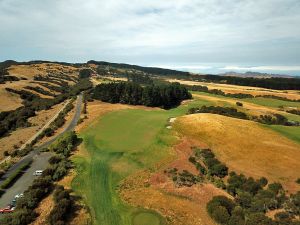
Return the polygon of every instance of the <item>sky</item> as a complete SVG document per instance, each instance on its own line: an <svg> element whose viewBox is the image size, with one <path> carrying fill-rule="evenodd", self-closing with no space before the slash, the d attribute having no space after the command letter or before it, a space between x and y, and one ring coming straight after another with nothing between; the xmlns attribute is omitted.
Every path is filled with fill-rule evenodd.
<svg viewBox="0 0 300 225"><path fill-rule="evenodd" d="M75 62L85 62L92 59L114 62L121 62L149 66L157 66L197 72L256 71L274 73L300 75L300 0L129 0L4 0L0 0L0 61L11 59L19 61L40 60Z"/></svg>

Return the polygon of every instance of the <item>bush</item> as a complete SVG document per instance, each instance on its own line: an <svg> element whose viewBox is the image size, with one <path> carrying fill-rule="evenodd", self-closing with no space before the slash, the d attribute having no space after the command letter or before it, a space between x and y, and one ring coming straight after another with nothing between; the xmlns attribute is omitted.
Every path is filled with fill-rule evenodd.
<svg viewBox="0 0 300 225"><path fill-rule="evenodd" d="M207 210L211 217L217 222L223 224L227 224L230 218L231 213L235 206L235 203L231 200L228 198L224 196L215 196L207 205Z"/></svg>
<svg viewBox="0 0 300 225"><path fill-rule="evenodd" d="M72 202L69 191L65 190L63 186L58 186L55 191L54 193L54 197L55 205L50 213L48 217L48 220L50 225L54 225L65 224L65 222L69 213L70 213L72 206Z"/></svg>
<svg viewBox="0 0 300 225"><path fill-rule="evenodd" d="M243 105L244 104L240 102L236 102L236 105L242 107Z"/></svg>
<svg viewBox="0 0 300 225"><path fill-rule="evenodd" d="M196 151L196 156L198 156L202 157L204 163L207 167L208 169L208 173L213 176L216 176L222 178L228 175L228 167L223 164L217 159L215 157L214 153L209 149L204 149L197 152ZM203 172L205 172L204 170Z"/></svg>

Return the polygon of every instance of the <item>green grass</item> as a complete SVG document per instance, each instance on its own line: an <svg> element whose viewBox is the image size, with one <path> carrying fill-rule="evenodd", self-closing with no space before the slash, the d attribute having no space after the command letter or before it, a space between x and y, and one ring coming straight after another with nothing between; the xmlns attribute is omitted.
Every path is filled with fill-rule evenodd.
<svg viewBox="0 0 300 225"><path fill-rule="evenodd" d="M145 211L141 210L141 211L135 214L133 214L132 221L132 225L160 225L165 224L164 220L160 215L155 212L147 210L148 211Z"/></svg>
<svg viewBox="0 0 300 225"><path fill-rule="evenodd" d="M287 101L275 99L269 98L257 97L259 98L254 98L242 99L242 101L243 101L260 105L273 108L277 108L281 106L286 107L300 107L300 103L298 102Z"/></svg>
<svg viewBox="0 0 300 225"><path fill-rule="evenodd" d="M300 127L298 126L286 126L276 125L272 125L270 126L266 126L268 127L275 131L292 140L296 142L300 143Z"/></svg>
<svg viewBox="0 0 300 225"><path fill-rule="evenodd" d="M150 168L155 164L170 154L170 146L174 144L177 140L171 135L171 131L165 128L170 117L174 117L185 114L190 107L201 106L210 102L196 99L190 103L171 110L153 110L149 111L143 110L122 110L109 113L100 118L98 122L84 131L80 135L83 139L84 146L91 157L87 158L77 156L73 158L78 175L72 182L72 188L82 196L91 210L91 214L95 224L116 225L131 225L133 220L133 215L137 215L145 210L132 207L122 202L118 195L117 189L120 182L129 175L141 169ZM149 221L159 219L159 217L152 213L149 217Z"/></svg>

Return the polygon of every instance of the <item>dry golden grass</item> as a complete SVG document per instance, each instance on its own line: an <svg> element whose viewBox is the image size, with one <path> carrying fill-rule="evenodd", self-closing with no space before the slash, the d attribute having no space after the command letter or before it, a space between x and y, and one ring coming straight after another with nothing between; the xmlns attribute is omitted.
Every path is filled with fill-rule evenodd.
<svg viewBox="0 0 300 225"><path fill-rule="evenodd" d="M194 114L178 118L174 124L174 128L181 134L187 137L204 142L215 152L216 156L232 170L250 176L257 178L264 176L271 181L278 181L282 183L286 189L292 192L299 190L299 186L294 181L299 177L300 165L299 159L300 157L300 145L295 143L288 139L271 130L264 128L257 123L250 121L243 120L212 114Z"/></svg>
<svg viewBox="0 0 300 225"><path fill-rule="evenodd" d="M260 95L273 95L281 97L285 97L289 99L300 99L300 95L299 91L289 90L277 90L267 89L256 87L244 86L225 84L221 84L204 82L190 81L171 79L167 80L170 82L178 82L182 84L191 85L197 85L206 86L210 89L219 89L225 92L226 93L241 93L250 94L255 96Z"/></svg>
<svg viewBox="0 0 300 225"><path fill-rule="evenodd" d="M4 89L0 83L0 112L3 111L8 111L13 110L17 108L22 106L22 101L19 97L19 95L12 93L9 92Z"/></svg>
<svg viewBox="0 0 300 225"><path fill-rule="evenodd" d="M48 224L47 221L47 219L50 213L54 206L53 195L51 194L40 202L38 208L35 210L39 215L35 221L30 224L31 225L43 225Z"/></svg>
<svg viewBox="0 0 300 225"><path fill-rule="evenodd" d="M0 104L0 112L3 111L13 110L17 108L22 106L22 101L17 94L14 94L6 91L5 88L10 88L18 90L22 90L23 89L27 91L35 94L43 98L53 98L53 97L41 94L32 90L24 89L25 86L36 86L44 89L45 90L55 94L60 94L40 85L32 82L35 80L33 79L35 75L39 75L46 76L48 72L70 74L68 75L75 78L78 77L78 69L70 66L65 66L54 63L42 63L44 64L26 65L14 65L9 67L8 70L9 74L21 78L25 78L28 80L22 80L10 82L6 82L5 84L0 84L0 97L1 95ZM71 86L75 83L71 81L67 81Z"/></svg>
<svg viewBox="0 0 300 225"><path fill-rule="evenodd" d="M74 67L70 66L65 66L55 63L41 63L43 64L23 65L14 65L9 67L8 71L10 75L13 75L19 77L19 78L24 77L28 79L29 80L33 80L34 75L40 75L44 76L47 75L47 71L56 72L70 73L71 76L77 77L78 75L78 69Z"/></svg>
<svg viewBox="0 0 300 225"><path fill-rule="evenodd" d="M0 159L4 158L3 157L3 151L7 151L11 152L14 148L14 144L15 145L19 147L29 139L41 128L60 110L63 104L63 103L51 107L53 108L49 110L44 110L37 112L37 115L29 119L29 121L33 126L25 128L20 128L15 131L12 132L9 136L1 138L0 141L0 147L1 145L0 154Z"/></svg>

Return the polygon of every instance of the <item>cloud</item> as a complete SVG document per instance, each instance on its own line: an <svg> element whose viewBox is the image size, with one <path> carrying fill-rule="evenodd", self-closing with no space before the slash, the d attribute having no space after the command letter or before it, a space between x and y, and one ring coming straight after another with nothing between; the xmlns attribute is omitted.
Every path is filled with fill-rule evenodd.
<svg viewBox="0 0 300 225"><path fill-rule="evenodd" d="M258 66L248 67L230 66L226 66L222 68L219 69L224 70L229 70L236 71L234 70L241 71L300 71L300 66Z"/></svg>
<svg viewBox="0 0 300 225"><path fill-rule="evenodd" d="M165 68L177 70L205 70L214 68L210 66L196 65L197 66L189 65L185 65L179 66L181 65L176 66L172 65L153 65L154 67Z"/></svg>
<svg viewBox="0 0 300 225"><path fill-rule="evenodd" d="M298 28L300 21L300 2L296 0L245 0L241 1L237 0L136 0L129 1L123 0L42 0L0 0L0 20L1 24L0 33L0 60L11 58L24 60L35 59L51 59L75 61L93 59L149 64L170 64L174 65L210 62L229 62L234 63L244 62L276 63L284 63L296 62L300 57L300 32Z"/></svg>

